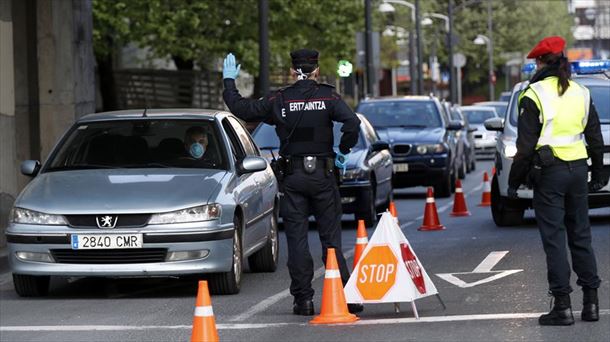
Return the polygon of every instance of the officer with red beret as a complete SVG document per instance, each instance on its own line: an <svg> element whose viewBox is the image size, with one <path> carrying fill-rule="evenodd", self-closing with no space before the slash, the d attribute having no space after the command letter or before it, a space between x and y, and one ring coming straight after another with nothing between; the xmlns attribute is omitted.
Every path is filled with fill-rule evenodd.
<svg viewBox="0 0 610 342"><path fill-rule="evenodd" d="M601 282L597 272L596 260L591 242L591 231L588 213L588 191L597 191L609 181L602 176L603 158L603 141L599 119L588 89L571 80L571 67L564 54L565 40L558 36L543 38L526 57L536 59L537 70L526 89L519 97L519 110L517 148L510 171L508 196L516 200L518 187L523 183L532 186L534 192L533 205L546 257L549 292L555 299L552 310L539 318L539 325L569 325L574 324L570 298L571 291L570 278L571 273L566 241L571 254L572 267L578 277L577 283L583 289L583 306L581 317L583 321L599 321L599 306L597 292ZM589 156L591 160L591 182L587 184L589 169L587 163Z"/></svg>

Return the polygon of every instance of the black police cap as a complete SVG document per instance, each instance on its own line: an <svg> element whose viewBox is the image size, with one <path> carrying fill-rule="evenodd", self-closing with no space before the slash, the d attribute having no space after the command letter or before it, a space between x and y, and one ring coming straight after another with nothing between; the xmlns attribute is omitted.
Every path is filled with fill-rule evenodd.
<svg viewBox="0 0 610 342"><path fill-rule="evenodd" d="M316 69L318 65L318 59L319 55L318 51L310 49L301 49L291 52L290 55L291 55L293 68L297 69L300 68L304 72L309 73Z"/></svg>

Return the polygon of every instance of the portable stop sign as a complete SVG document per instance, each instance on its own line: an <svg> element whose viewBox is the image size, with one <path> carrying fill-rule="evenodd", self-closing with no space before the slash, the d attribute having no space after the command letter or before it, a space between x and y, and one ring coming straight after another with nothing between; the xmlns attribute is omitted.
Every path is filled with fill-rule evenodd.
<svg viewBox="0 0 610 342"><path fill-rule="evenodd" d="M419 261L413 249L390 213L386 212L382 216L369 242L344 289L347 303L387 303L412 302L416 317L417 313L413 302L417 299L439 294L432 281Z"/></svg>

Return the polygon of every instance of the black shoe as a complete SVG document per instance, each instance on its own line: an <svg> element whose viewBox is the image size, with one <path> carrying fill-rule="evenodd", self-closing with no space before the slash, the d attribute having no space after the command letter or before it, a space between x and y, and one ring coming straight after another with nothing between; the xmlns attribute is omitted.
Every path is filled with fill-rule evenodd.
<svg viewBox="0 0 610 342"><path fill-rule="evenodd" d="M314 308L313 301L311 300L305 300L303 301L295 302L293 305L293 314L297 315L308 316L313 316L314 314Z"/></svg>
<svg viewBox="0 0 610 342"><path fill-rule="evenodd" d="M599 307L597 293L597 289L587 288L583 288L583 309L581 315L581 319L584 321L599 321Z"/></svg>
<svg viewBox="0 0 610 342"><path fill-rule="evenodd" d="M574 324L574 319L571 307L570 299L569 295L554 295L555 299L555 303L551 311L547 314L540 316L539 320L539 324L545 326L563 326L570 325Z"/></svg>
<svg viewBox="0 0 610 342"><path fill-rule="evenodd" d="M362 304L348 304L348 311L353 314L362 312L364 308Z"/></svg>

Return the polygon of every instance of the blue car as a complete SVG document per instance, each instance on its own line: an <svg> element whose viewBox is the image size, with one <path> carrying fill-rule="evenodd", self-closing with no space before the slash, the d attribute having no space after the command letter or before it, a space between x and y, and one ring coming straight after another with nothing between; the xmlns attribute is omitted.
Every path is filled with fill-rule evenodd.
<svg viewBox="0 0 610 342"><path fill-rule="evenodd" d="M36 161L25 161L22 165L22 173L33 178L15 201L6 235L15 290L20 296L39 296L48 293L50 276L65 277L143 277L205 275L213 292L224 294L238 293L242 280L242 262L247 257L251 270L269 272L276 270L279 249L277 232L278 188L273 172L240 122L230 113L207 110L131 110L87 115L78 120L65 134L43 165Z"/></svg>
<svg viewBox="0 0 610 342"><path fill-rule="evenodd" d="M407 96L403 97L394 97L366 99L359 104L357 111L365 116L371 123L377 131L382 140L389 142L393 159L393 188L399 188L417 186L434 186L436 195L440 197L449 197L454 189L458 170L457 154L455 132L463 128L462 123L456 120L451 120L443 114L442 104L433 96Z"/></svg>
<svg viewBox="0 0 610 342"><path fill-rule="evenodd" d="M361 121L360 130L360 136L357 144L352 149L345 174L340 173L340 189L343 211L347 214L355 214L356 219L365 220L366 225L370 227L376 223L377 213L388 208L389 203L392 199L392 157L390 153L388 144L380 139L373 127L365 117L359 114L357 115ZM260 124L252 134L255 141L269 160L277 156L277 152L279 148L279 141L275 132L275 128L269 125ZM337 122L334 126L334 134L335 150L337 150L341 134L341 124Z"/></svg>

